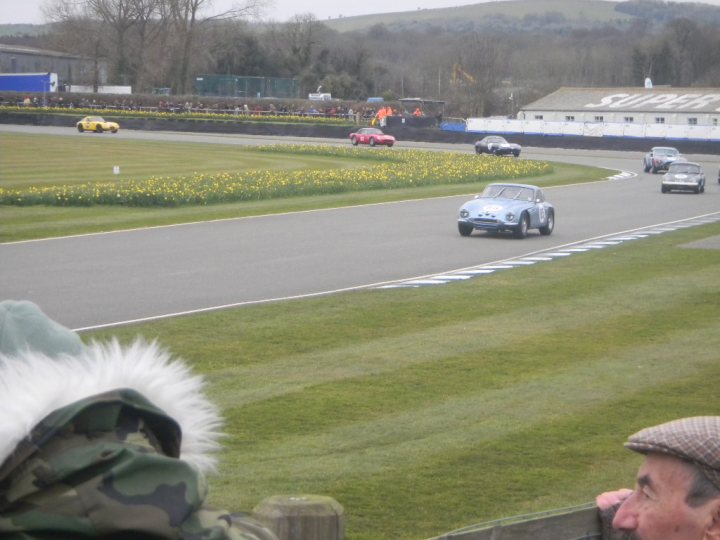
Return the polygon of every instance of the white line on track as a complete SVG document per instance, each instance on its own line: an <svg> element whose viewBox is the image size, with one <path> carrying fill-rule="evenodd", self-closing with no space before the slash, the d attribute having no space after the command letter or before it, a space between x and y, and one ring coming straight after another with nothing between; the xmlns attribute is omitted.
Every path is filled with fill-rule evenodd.
<svg viewBox="0 0 720 540"><path fill-rule="evenodd" d="M552 250L540 251L535 253L464 269L460 269L453 272L445 272L439 275L417 277L410 280L383 285L384 288L399 287L406 285L430 285L448 283L452 281L442 279L447 276L459 275L475 277L479 275L485 275L499 270L510 269L524 265L536 264L534 262L550 261L556 258L569 256L573 254L619 245L625 242L645 238L649 236L720 221L720 212L678 221L643 227L638 229L575 242ZM531 256L532 255L544 255L543 257Z"/></svg>

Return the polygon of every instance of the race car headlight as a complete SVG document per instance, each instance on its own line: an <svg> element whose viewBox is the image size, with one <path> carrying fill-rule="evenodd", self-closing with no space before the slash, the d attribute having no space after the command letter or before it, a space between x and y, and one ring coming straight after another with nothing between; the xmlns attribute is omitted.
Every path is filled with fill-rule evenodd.
<svg viewBox="0 0 720 540"><path fill-rule="evenodd" d="M467 218L469 215L469 211L466 209L461 209L460 212L460 217L465 218Z"/></svg>
<svg viewBox="0 0 720 540"><path fill-rule="evenodd" d="M514 213L510 212L508 212L505 216L506 221L515 221L516 217Z"/></svg>

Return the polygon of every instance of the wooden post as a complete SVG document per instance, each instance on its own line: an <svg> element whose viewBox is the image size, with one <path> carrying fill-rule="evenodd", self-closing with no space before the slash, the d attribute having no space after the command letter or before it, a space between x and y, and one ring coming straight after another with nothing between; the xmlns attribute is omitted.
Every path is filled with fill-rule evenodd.
<svg viewBox="0 0 720 540"><path fill-rule="evenodd" d="M269 528L277 535L279 540L344 540L344 509L337 501L330 497L315 495L277 495L266 498L253 509L253 517Z"/></svg>

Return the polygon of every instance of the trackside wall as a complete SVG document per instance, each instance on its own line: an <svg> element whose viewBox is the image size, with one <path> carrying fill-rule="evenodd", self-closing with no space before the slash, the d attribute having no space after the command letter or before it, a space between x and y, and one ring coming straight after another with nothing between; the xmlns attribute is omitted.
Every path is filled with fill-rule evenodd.
<svg viewBox="0 0 720 540"><path fill-rule="evenodd" d="M500 118L469 118L466 122L466 131L478 133L526 134L552 136L614 137L664 139L674 141L705 141L720 142L720 126L704 125L655 124L589 122L559 122L536 120L516 120Z"/></svg>

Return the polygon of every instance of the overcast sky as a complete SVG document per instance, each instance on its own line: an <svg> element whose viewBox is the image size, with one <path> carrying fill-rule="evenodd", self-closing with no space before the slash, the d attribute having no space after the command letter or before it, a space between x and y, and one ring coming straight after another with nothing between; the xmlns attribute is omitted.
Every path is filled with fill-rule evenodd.
<svg viewBox="0 0 720 540"><path fill-rule="evenodd" d="M370 0L314 0L310 1L284 0L261 0L267 7L263 18L278 21L288 20L294 15L299 14L312 13L320 20L332 17L415 10L419 8L437 8L480 3L487 0ZM44 22L40 8L47 0L0 0L0 24L15 23L34 23L38 24ZM242 5L242 0L211 0L216 11L230 8L235 4Z"/></svg>
<svg viewBox="0 0 720 540"><path fill-rule="evenodd" d="M318 0L307 1L289 0L261 0L268 6L263 18L278 21L288 20L294 15L299 14L312 13L320 20L345 16L416 10L420 8L428 9L481 3L485 1L503 1L501 0ZM17 23L32 23L39 24L44 22L40 7L46 0L0 0L0 24ZM238 0L212 0L216 11L227 9L238 3ZM702 3L720 5L720 0L706 0ZM692 1L690 0L674 0L678 1Z"/></svg>

